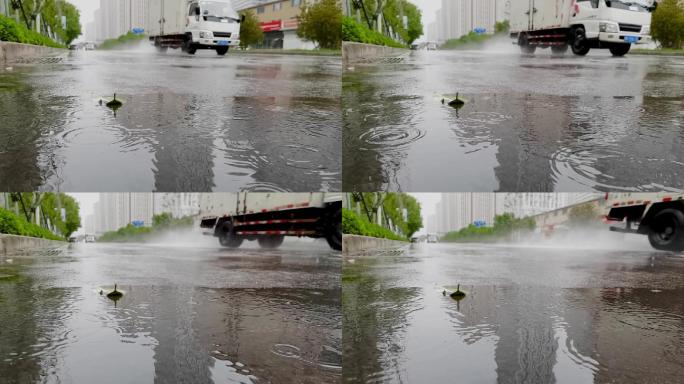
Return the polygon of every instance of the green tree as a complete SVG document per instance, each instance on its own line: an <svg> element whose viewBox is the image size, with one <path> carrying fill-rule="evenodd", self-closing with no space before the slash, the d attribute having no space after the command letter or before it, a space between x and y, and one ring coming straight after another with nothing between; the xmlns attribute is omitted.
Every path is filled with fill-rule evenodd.
<svg viewBox="0 0 684 384"><path fill-rule="evenodd" d="M240 47L244 49L251 45L254 45L260 43L264 40L264 34L259 22L255 14L252 10L248 10L242 14L245 18L240 27Z"/></svg>
<svg viewBox="0 0 684 384"><path fill-rule="evenodd" d="M383 16L388 25L400 36L403 41L410 45L423 34L422 14L419 8L406 0L388 0L383 12ZM404 25L404 15L407 19L407 25Z"/></svg>
<svg viewBox="0 0 684 384"><path fill-rule="evenodd" d="M52 224L65 238L69 238L81 225L78 202L71 196L61 193L57 194L53 193L44 193L41 203L41 210L43 214L43 219L49 219ZM65 214L62 218L62 208ZM46 225L45 221L43 224Z"/></svg>
<svg viewBox="0 0 684 384"><path fill-rule="evenodd" d="M659 42L663 48L680 49L684 43L684 6L681 5L678 0L662 0L658 5L652 16L651 32L654 39Z"/></svg>
<svg viewBox="0 0 684 384"><path fill-rule="evenodd" d="M299 16L299 27L297 33L299 37L308 40L315 42L320 48L327 49L340 49L342 40L342 17L341 4L339 0L322 0L311 4L307 3L302 6L302 10Z"/></svg>
<svg viewBox="0 0 684 384"><path fill-rule="evenodd" d="M11 201L17 204L20 212L26 221L30 223L38 224L45 228L48 227L48 222L62 234L66 239L81 226L78 202L72 197L61 193L57 194L53 193L28 192L30 193L11 193ZM36 212L40 212L40 220L36 220ZM62 208L66 214L62 217Z"/></svg>
<svg viewBox="0 0 684 384"><path fill-rule="evenodd" d="M13 7L17 9L19 14L28 28L32 30L36 30L37 15L41 15L41 28L44 32L48 27L66 43L69 44L81 34L80 14L77 8L72 4L64 0L12 0ZM61 17L66 16L66 28L63 28Z"/></svg>
<svg viewBox="0 0 684 384"><path fill-rule="evenodd" d="M40 205L44 195L40 193L36 192L28 192L24 193L11 193L10 197L11 201L17 204L21 213L27 222L31 223L35 222L34 221L36 210Z"/></svg>

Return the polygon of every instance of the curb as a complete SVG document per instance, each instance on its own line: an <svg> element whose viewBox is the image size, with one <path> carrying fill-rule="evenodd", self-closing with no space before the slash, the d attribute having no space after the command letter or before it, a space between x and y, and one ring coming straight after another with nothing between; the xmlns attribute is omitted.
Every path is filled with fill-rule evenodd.
<svg viewBox="0 0 684 384"><path fill-rule="evenodd" d="M68 243L64 242L38 238L14 235L0 234L0 256L7 255L7 254L33 250L37 249L54 248L62 247Z"/></svg>
<svg viewBox="0 0 684 384"><path fill-rule="evenodd" d="M343 237L343 255L348 255L378 250L397 249L409 246L410 243L400 241L378 238L355 235L349 235L345 234Z"/></svg>

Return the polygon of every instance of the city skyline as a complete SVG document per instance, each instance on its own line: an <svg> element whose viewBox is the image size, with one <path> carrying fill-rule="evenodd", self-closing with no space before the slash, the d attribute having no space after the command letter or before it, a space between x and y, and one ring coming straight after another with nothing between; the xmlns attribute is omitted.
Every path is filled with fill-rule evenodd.
<svg viewBox="0 0 684 384"><path fill-rule="evenodd" d="M600 198L601 194L593 193L416 193L412 194L421 204L423 220L423 227L420 233L443 233L460 230L477 221L487 226L492 225L495 216L506 213L510 213L519 218L536 216L544 213Z"/></svg>
<svg viewBox="0 0 684 384"><path fill-rule="evenodd" d="M81 220L81 226L76 234L99 234L118 229L134 222L141 221L144 226L152 226L152 216L164 213L169 213L175 218L199 214L199 194L195 193L74 193L70 195L77 200L79 204Z"/></svg>

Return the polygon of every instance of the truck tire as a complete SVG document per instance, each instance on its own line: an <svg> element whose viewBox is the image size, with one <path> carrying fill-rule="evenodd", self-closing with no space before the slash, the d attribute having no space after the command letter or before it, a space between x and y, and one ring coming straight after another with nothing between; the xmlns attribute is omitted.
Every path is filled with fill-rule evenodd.
<svg viewBox="0 0 684 384"><path fill-rule="evenodd" d="M576 26L578 27L573 28L572 33L571 47L574 54L576 55L583 56L587 55L590 50L590 48L587 41L585 29L581 26Z"/></svg>
<svg viewBox="0 0 684 384"><path fill-rule="evenodd" d="M262 248L269 249L275 249L282 245L284 241L284 236L263 236L258 238L258 242L260 247Z"/></svg>
<svg viewBox="0 0 684 384"><path fill-rule="evenodd" d="M609 49L612 55L616 57L621 57L625 55L629 52L631 48L631 44L614 44L616 45L612 45Z"/></svg>
<svg viewBox="0 0 684 384"><path fill-rule="evenodd" d="M678 252L684 251L684 214L681 210L675 209L665 209L660 212L650 221L648 237L652 247L659 250Z"/></svg>
<svg viewBox="0 0 684 384"><path fill-rule="evenodd" d="M529 40L527 35L521 32L518 43L523 54L530 55L534 54L536 50L536 45L531 45L529 44Z"/></svg>
<svg viewBox="0 0 684 384"><path fill-rule="evenodd" d="M182 49L183 51L191 55L193 55L196 53L197 49L197 48L192 42L192 40L187 39L183 42Z"/></svg>
<svg viewBox="0 0 684 384"><path fill-rule="evenodd" d="M161 44L155 44L155 45L157 52L162 53L166 53L168 51L168 47L160 45Z"/></svg>
<svg viewBox="0 0 684 384"><path fill-rule="evenodd" d="M225 222L220 230L219 237L219 242L222 246L230 248L238 248L242 243L244 239L236 235L235 236L234 228L232 222Z"/></svg>
<svg viewBox="0 0 684 384"><path fill-rule="evenodd" d="M552 53L555 55L563 55L567 52L568 48L569 48L567 44L563 44L565 45L559 45L551 46Z"/></svg>
<svg viewBox="0 0 684 384"><path fill-rule="evenodd" d="M340 205L331 211L327 218L326 227L326 239L330 247L338 251L342 251L342 209Z"/></svg>
<svg viewBox="0 0 684 384"><path fill-rule="evenodd" d="M216 51L219 56L225 56L228 51L229 51L229 47L218 47L217 46Z"/></svg>

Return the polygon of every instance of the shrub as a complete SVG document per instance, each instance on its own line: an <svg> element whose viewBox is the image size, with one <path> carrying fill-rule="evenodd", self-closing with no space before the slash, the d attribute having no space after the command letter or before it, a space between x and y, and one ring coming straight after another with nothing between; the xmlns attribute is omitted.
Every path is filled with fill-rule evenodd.
<svg viewBox="0 0 684 384"><path fill-rule="evenodd" d="M126 48L134 43L144 40L148 36L141 34L136 34L130 31L129 32L114 39L109 39L104 41L98 48L103 50L118 49Z"/></svg>
<svg viewBox="0 0 684 384"><path fill-rule="evenodd" d="M47 229L33 223L29 223L23 218L18 216L10 211L0 208L0 233L7 234L34 237L63 241L64 239L51 232Z"/></svg>
<svg viewBox="0 0 684 384"><path fill-rule="evenodd" d="M23 25L16 23L13 19L0 15L0 40L4 41L45 46L59 48L64 48L64 46L52 40L48 37L27 28Z"/></svg>
<svg viewBox="0 0 684 384"><path fill-rule="evenodd" d="M367 236L402 241L407 241L407 239L397 234L386 228L376 224L368 222L366 219L359 216L354 212L347 209L343 209L342 226L343 233L363 236Z"/></svg>
<svg viewBox="0 0 684 384"><path fill-rule="evenodd" d="M194 219L190 216L177 219L173 218L170 213L164 213L153 216L153 223L152 227L137 227L130 224L117 230L104 233L98 240L98 242L126 242L145 241L153 235L177 228L193 226Z"/></svg>
<svg viewBox="0 0 684 384"><path fill-rule="evenodd" d="M665 0L658 3L658 7L653 14L651 28L653 38L660 43L663 48L677 49L681 49L684 42L684 7L679 4L677 0Z"/></svg>
<svg viewBox="0 0 684 384"><path fill-rule="evenodd" d="M371 30L366 26L359 23L351 17L344 17L342 25L342 37L343 41L357 42L362 43L379 45L400 48L406 48L406 46L379 32Z"/></svg>

